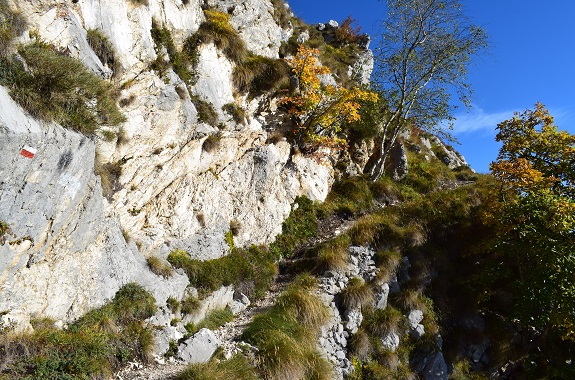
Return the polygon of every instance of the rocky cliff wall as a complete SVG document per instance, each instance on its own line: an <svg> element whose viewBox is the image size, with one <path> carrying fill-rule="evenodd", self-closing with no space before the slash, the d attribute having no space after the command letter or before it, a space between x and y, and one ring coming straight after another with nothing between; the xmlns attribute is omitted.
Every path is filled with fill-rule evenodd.
<svg viewBox="0 0 575 380"><path fill-rule="evenodd" d="M126 118L121 141L108 141L103 138L88 138L54 124L37 122L11 101L5 88L0 90L0 141L4 159L1 163L0 219L8 222L14 234L1 247L0 310L20 309L24 312L64 319L74 318L110 299L122 284L138 281L152 292L160 305L170 296L180 299L187 284L186 276L176 273L167 280L149 271L145 262L148 255L165 256L173 249L184 248L195 258L208 259L224 255L229 249L224 237L232 222L241 227L234 243L241 245L270 242L278 232L296 196L303 195L323 201L333 180L332 169L293 152L288 142L267 143L266 118L247 112L245 123L236 123L220 109L222 105L235 101L249 109L256 108L258 99L250 103L233 92L231 74L233 66L212 44L202 45L199 52L198 81L189 94L179 77L170 70L162 79L148 67L157 57L150 31L153 18L170 30L177 45L198 28L204 18L199 1L151 0L147 6L119 0L80 0L76 2L32 1L12 3L29 20L29 29L37 31L41 38L82 61L95 72L108 78L112 73L91 50L86 40L86 31L95 28L107 36L115 49L122 68L114 80L125 85L120 97L131 101L123 109ZM290 34L274 24L269 1L238 2L231 21L239 26L245 20L251 20L240 32L249 48L260 54L275 56L282 40ZM93 173L95 152L101 164L111 163L122 168L114 192L104 198L98 176ZM220 125L200 123L190 95L198 96L212 104L220 116ZM37 153L32 160L18 154L24 146L36 147ZM21 42L30 40L25 32Z"/></svg>

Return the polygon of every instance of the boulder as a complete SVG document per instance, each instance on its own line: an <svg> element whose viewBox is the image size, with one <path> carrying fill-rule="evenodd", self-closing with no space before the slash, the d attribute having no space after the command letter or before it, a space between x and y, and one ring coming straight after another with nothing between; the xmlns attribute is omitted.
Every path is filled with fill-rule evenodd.
<svg viewBox="0 0 575 380"><path fill-rule="evenodd" d="M178 346L178 358L186 363L191 364L204 363L208 362L219 346L219 342L213 332L209 329L203 328L191 337Z"/></svg>

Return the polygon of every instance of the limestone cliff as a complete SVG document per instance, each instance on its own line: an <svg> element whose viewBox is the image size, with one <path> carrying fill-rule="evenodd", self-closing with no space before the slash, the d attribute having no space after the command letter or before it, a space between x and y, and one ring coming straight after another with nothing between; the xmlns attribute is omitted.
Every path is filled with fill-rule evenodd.
<svg viewBox="0 0 575 380"><path fill-rule="evenodd" d="M177 46L198 29L204 18L200 1L150 0L147 5L121 0L81 0L77 1L37 1L11 2L28 20L28 29L18 40L27 43L33 30L44 41L80 60L100 77L111 78L112 70L95 55L86 39L88 29L96 29L106 36L114 48L119 65L113 80L123 88L119 99L127 99L122 110L128 120L122 126L122 140L108 141L101 137L89 138L55 124L38 121L28 115L10 99L6 88L0 88L0 142L4 158L0 163L0 219L7 222L13 233L0 248L0 310L20 309L26 313L70 319L104 303L125 283L136 280L153 293L160 305L170 296L180 299L188 283L185 275L177 273L167 280L148 271L146 260L149 255L166 256L172 249L183 248L196 258L209 259L224 255L229 249L224 237L232 222L241 227L234 243L241 245L269 243L279 231L295 197L305 195L312 199L323 201L333 180L332 168L295 153L286 141L268 142L268 119L273 119L273 112L254 114L262 99L250 100L234 91L232 81L233 64L212 44L201 44L198 52L197 81L189 94L182 80L170 68L163 78L148 67L158 57L151 34L152 20L169 29ZM272 3L264 0L218 2L214 5L231 12L231 21L252 53L277 58L280 44L290 36L290 30L283 29L274 22ZM99 176L93 173L96 154L100 165L113 164L122 168L112 193L103 195ZM191 96L199 97L213 106L220 119L218 126L200 122ZM244 122L236 123L221 107L235 101L247 111ZM30 159L19 154L25 145L36 149L36 155Z"/></svg>

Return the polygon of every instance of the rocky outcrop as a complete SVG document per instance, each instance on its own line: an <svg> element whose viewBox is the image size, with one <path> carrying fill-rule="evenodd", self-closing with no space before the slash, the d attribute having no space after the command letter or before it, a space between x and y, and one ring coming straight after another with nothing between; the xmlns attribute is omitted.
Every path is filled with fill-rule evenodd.
<svg viewBox="0 0 575 380"><path fill-rule="evenodd" d="M211 259L225 255L230 248L223 238L233 222L238 232L234 238L235 245L269 243L279 232L295 198L303 194L314 200L324 200L333 179L332 169L300 155L294 155L288 142L267 143L266 118L249 113L245 123L236 124L220 108L225 104L235 102L240 106L249 107L234 95L231 76L233 65L211 44L200 46L197 72L198 81L189 94L184 83L170 68L162 79L147 67L157 57L150 31L153 19L170 30L177 46L199 27L204 18L199 1L150 0L148 5L116 0L97 0L73 2L40 1L12 4L28 18L30 30L37 30L41 38L82 61L94 72L104 77L110 77L111 69L100 62L86 41L86 30L97 29L107 36L114 48L121 67L114 80L124 84L120 96L127 121L122 126L122 140L108 141L102 138L91 139L49 123L41 123L23 112L10 98L4 88L0 88L0 140L5 158L1 163L0 219L8 223L15 235L0 246L0 310L15 309L59 319L71 319L107 302L124 283L136 281L151 291L161 306L170 295L180 300L188 283L184 274L176 272L167 280L150 272L145 261L148 255L165 256L176 248L186 249L195 259ZM252 52L275 57L280 44L288 35L274 22L272 4L264 0L235 2L232 20ZM103 194L99 176L94 174L96 150L100 165L112 164L121 170L113 193ZM221 122L218 126L200 122L190 95L197 96L213 105ZM37 149L37 154L32 160L18 154L25 145Z"/></svg>
<svg viewBox="0 0 575 380"><path fill-rule="evenodd" d="M345 271L327 271L319 278L323 301L328 306L331 313L331 320L326 326L322 327L321 336L319 341L320 347L326 356L335 366L337 376L342 379L354 370L348 354L348 341L352 335L356 333L363 320L363 316L360 308L353 308L349 310L340 310L335 301L336 296L346 288L351 278L358 277L368 281L374 278L378 270L373 260L374 251L366 247L352 246L349 250L351 263Z"/></svg>
<svg viewBox="0 0 575 380"><path fill-rule="evenodd" d="M445 145L437 136L431 136L429 140L421 139L425 146L432 150L432 154L440 160L447 166L451 169L455 169L461 167L469 167L469 165L461 154L449 146Z"/></svg>
<svg viewBox="0 0 575 380"><path fill-rule="evenodd" d="M237 30L239 34L246 43L248 50L254 53L265 57L274 58L279 58L278 53L281 43L288 40L292 33L292 28L284 29L278 25L274 18L276 11L271 1L259 0L246 0L242 1L232 0L207 0L209 6L214 7L224 12L231 14L231 24ZM285 11L291 13L287 7Z"/></svg>

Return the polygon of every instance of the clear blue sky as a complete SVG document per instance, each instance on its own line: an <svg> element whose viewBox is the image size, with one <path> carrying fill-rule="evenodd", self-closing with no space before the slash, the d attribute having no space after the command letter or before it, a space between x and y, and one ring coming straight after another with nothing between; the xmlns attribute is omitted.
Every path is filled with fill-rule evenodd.
<svg viewBox="0 0 575 380"><path fill-rule="evenodd" d="M575 0L551 0L546 2L531 0L460 0L467 15L478 25L483 26L491 37L491 47L487 54L475 61L470 70L469 80L474 89L473 108L469 111L462 107L456 113L455 135L461 144L455 146L466 158L472 167L480 172L488 172L488 164L496 158L499 147L494 140L496 124L511 117L514 111L522 111L540 101L550 110L559 128L575 132ZM326 22L332 19L340 22L349 15L358 21L363 31L374 36L378 28L378 21L386 18L385 1L369 0L332 0L328 2L317 0L287 0L294 13L308 23Z"/></svg>

